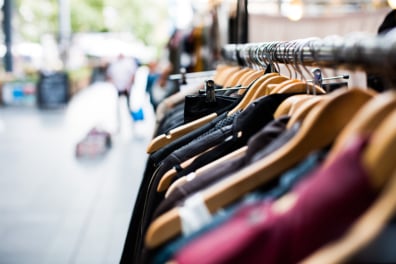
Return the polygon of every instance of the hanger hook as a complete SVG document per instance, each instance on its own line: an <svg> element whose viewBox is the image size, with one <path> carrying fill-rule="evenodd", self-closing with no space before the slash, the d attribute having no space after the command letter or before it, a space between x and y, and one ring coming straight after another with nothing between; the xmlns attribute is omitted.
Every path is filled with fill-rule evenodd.
<svg viewBox="0 0 396 264"><path fill-rule="evenodd" d="M272 72L272 63L270 54L269 50L271 43L272 42L266 42L265 47L263 51L264 51L264 57L267 62L267 69L269 66Z"/></svg>
<svg viewBox="0 0 396 264"><path fill-rule="evenodd" d="M263 42L262 51L262 57L267 69L271 67L269 58L268 57L268 50L269 42L265 42L264 44Z"/></svg>
<svg viewBox="0 0 396 264"><path fill-rule="evenodd" d="M258 45L256 44L251 47L252 52L251 53L252 60L254 61L255 65L258 70L261 68L259 63L258 56Z"/></svg>
<svg viewBox="0 0 396 264"><path fill-rule="evenodd" d="M300 75L300 79L305 82L306 79L303 72L301 68L303 67L302 62L300 56L302 44L302 40L300 39L298 40L296 40L296 45L294 50L294 54L296 65L297 69L298 67L298 72Z"/></svg>
<svg viewBox="0 0 396 264"><path fill-rule="evenodd" d="M308 74L306 75L312 78L315 78L314 74L310 71L307 69L306 64L311 62L310 60L306 61L305 62L304 53L306 51L306 47L308 47L310 42L316 39L317 38L309 38L301 40L300 47L299 46L300 63L302 67L302 69ZM312 88L312 92L315 96L316 92L316 91L313 86ZM307 81L307 93L309 93L309 86ZM308 50L309 52L309 49Z"/></svg>
<svg viewBox="0 0 396 264"><path fill-rule="evenodd" d="M250 67L251 69L252 65L250 58L249 49L249 44L245 44L241 45L242 47L242 49L241 56L244 62L246 67Z"/></svg>
<svg viewBox="0 0 396 264"><path fill-rule="evenodd" d="M286 43L284 54L284 58L286 59L293 69L294 73L294 79L298 79L296 66L295 65L295 61L292 53L291 53L293 45L294 45L293 41L290 41Z"/></svg>
<svg viewBox="0 0 396 264"><path fill-rule="evenodd" d="M325 72L321 67L321 65L318 60L317 53L314 47L321 43L321 39L319 38L315 38L317 39L312 39L308 44L309 51L311 56L313 60L313 65L320 68L319 69L319 70L322 76L322 80L325 76ZM336 76L337 76L337 74L333 75ZM326 92L328 92L327 90ZM315 79L315 76L314 77Z"/></svg>
<svg viewBox="0 0 396 264"><path fill-rule="evenodd" d="M261 48L261 44L259 43L257 43L256 46L255 59L256 57L257 66L260 70L264 70L265 69L265 65L261 60L261 52L262 54Z"/></svg>
<svg viewBox="0 0 396 264"><path fill-rule="evenodd" d="M262 43L259 43L258 46L257 59L259 63L260 66L264 69L266 69L268 65L265 63L265 59L263 54L264 52L264 45L266 44Z"/></svg>
<svg viewBox="0 0 396 264"><path fill-rule="evenodd" d="M284 42L279 42L276 48L275 52L275 56L277 59L279 61L284 64L289 74L289 77L291 80L292 76L292 72L289 66L289 64L287 59L284 55L283 59L280 55L282 51L282 47L284 53L286 49L286 42L282 41ZM278 53L279 51L279 55Z"/></svg>
<svg viewBox="0 0 396 264"><path fill-rule="evenodd" d="M257 45L253 44L252 44L248 47L249 51L249 57L252 64L252 68L257 69L259 69L256 55L257 51Z"/></svg>
<svg viewBox="0 0 396 264"><path fill-rule="evenodd" d="M302 68L307 74L307 76L312 77L310 78L315 78L314 74L310 71L307 69L306 64L311 62L309 60L305 62L304 53L306 51L306 47L309 47L309 44L313 41L317 39L318 38L308 38L303 40L302 39L299 50L300 56L300 61ZM309 93L309 86L307 82L307 93ZM314 88L312 88L313 95L314 94L316 94L316 92ZM310 52L310 49L307 50ZM310 54L311 56L312 58L312 54Z"/></svg>
<svg viewBox="0 0 396 264"><path fill-rule="evenodd" d="M261 64L265 68L269 67L268 66L268 64L265 57L265 51L266 43L264 42L262 43L260 43L259 46L260 52L259 57Z"/></svg>
<svg viewBox="0 0 396 264"><path fill-rule="evenodd" d="M245 50L246 46L242 44L236 44L237 46L237 57L238 63L240 66L244 66L244 67L248 66L248 62L246 57L244 53L245 53Z"/></svg>
<svg viewBox="0 0 396 264"><path fill-rule="evenodd" d="M306 64L311 62L309 60L307 61L305 60L304 55L306 48L310 42L311 40L312 42L313 38L308 38L303 40L302 40L299 51L300 53L300 60L302 68L309 77L314 78L313 73L307 69ZM315 90L312 86L312 94L314 94L315 96L316 92ZM307 93L309 93L309 86L307 81Z"/></svg>
<svg viewBox="0 0 396 264"><path fill-rule="evenodd" d="M291 57L289 53L289 47L292 45L288 42L285 42L283 46L283 50L284 58L283 56L284 63L288 65L288 69L290 69L290 76L291 80L293 77L293 73L295 76L296 72L296 71L292 62L293 62Z"/></svg>
<svg viewBox="0 0 396 264"><path fill-rule="evenodd" d="M277 58L275 55L276 55L277 45L278 47L279 43L278 41L274 41L272 46L271 47L272 61L274 62L275 70L279 73L280 73L280 69Z"/></svg>

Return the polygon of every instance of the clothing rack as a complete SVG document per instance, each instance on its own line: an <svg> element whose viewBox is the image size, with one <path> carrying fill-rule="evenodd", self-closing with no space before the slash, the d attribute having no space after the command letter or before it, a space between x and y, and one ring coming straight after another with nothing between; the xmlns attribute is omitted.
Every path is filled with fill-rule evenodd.
<svg viewBox="0 0 396 264"><path fill-rule="evenodd" d="M300 65L324 67L343 68L354 70L360 69L371 72L379 73L388 77L394 79L394 71L396 64L396 31L392 31L387 34L382 36L373 36L361 33L357 33L344 37L336 36L332 36L324 38L310 38L287 41L278 41L242 44L228 44L224 46L222 52L223 58L226 62L237 63L242 66L259 67L265 67L279 63L295 65Z"/></svg>
<svg viewBox="0 0 396 264"><path fill-rule="evenodd" d="M165 221L160 220L161 228L154 228L152 234L150 247L157 247L174 238L182 230L180 213L170 201L160 212L156 212L164 200L164 191L177 176L187 177L189 170L196 171L214 160L218 160L241 149L246 152L246 143L256 149L255 155L262 155L257 164L253 164L255 156L251 154L249 158L239 153L223 165L220 161L215 167L206 168L213 171L225 168L231 169L221 175L222 179L209 174L203 182L204 174L199 176L205 186L197 187L190 186L189 195L209 187L212 193L205 193L209 196L211 214L229 205L247 193L273 180L312 151L321 149L333 142L360 107L372 97L373 93L365 89L345 89L333 97L310 98L312 104L304 105L303 111L308 111L322 102L326 104L315 110L302 129L300 125L288 129L289 109L287 119L279 122L274 129L263 130L264 127L274 120L274 115L281 103L294 95L290 93L267 94L259 98L254 95L249 99L253 104L244 108L242 114L236 113L229 115L231 105L234 110L234 102L241 102L229 100L230 104L216 109L216 113L198 127L194 127L199 122L191 122L188 130L176 130L181 134L161 132L157 134L160 144L151 150L136 200L125 244L121 263L150 263L146 259L154 256L153 248L145 247L145 239L154 220L167 212ZM289 64L298 71L304 69L299 65L331 67L345 67L353 69L376 70L392 74L396 60L396 33L383 37L357 35L345 37L314 38L286 41L226 45L223 50L224 59L244 66L271 69L279 63ZM163 132L182 127L174 124L183 114L186 104L181 108L175 109L177 114L167 116L171 121L165 130L164 123L159 124ZM266 150L262 140L267 132L271 138L277 137L290 143L268 144L271 148ZM267 90L278 79L282 83L292 79L278 75L265 85ZM192 167L182 168L182 164L193 157L200 157ZM297 139L293 141L279 136L285 132L292 132ZM188 197L186 189L180 189L180 197L174 197L179 202ZM336 202L344 199L337 199L332 208L341 208L350 214L350 207L338 207ZM214 80L206 82L213 93L206 93L214 96ZM172 174L165 186L159 190L163 178ZM309 231L313 238L309 242L315 242L319 232ZM302 91L307 91L305 83L297 82ZM206 257L200 250L194 250L195 256ZM267 217L254 217L255 225ZM230 183L219 182L232 175ZM195 107L196 112L206 110L205 107ZM269 252L273 252L272 243L267 243ZM275 158L268 157L269 153L275 152ZM357 194L356 201L362 201L361 196ZM239 247L242 255L246 246ZM353 188L345 190L346 197ZM267 78L259 70L260 78ZM246 237L253 230L248 227ZM312 190L318 190L317 185L313 185ZM342 190L335 183L333 188ZM183 169L186 175L178 175ZM257 216L253 210L249 216ZM283 223L283 221L271 221L271 223ZM335 174L330 171L328 175L332 177ZM175 77L183 79L184 74ZM284 236L285 241L290 240L288 236ZM349 161L341 157L339 161ZM318 219L318 223L328 223ZM255 172L261 176L254 177ZM254 136L257 142L251 141ZM239 242L237 235L234 240ZM230 164L236 164L237 169ZM345 162L346 167L351 164Z"/></svg>

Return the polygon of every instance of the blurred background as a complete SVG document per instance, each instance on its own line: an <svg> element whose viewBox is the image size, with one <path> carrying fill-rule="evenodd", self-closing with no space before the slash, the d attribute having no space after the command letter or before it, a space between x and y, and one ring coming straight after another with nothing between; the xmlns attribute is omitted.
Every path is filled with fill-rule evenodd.
<svg viewBox="0 0 396 264"><path fill-rule="evenodd" d="M168 79L168 75L179 73L182 67L186 72L212 71L221 60L221 47L226 44L278 40L288 40L316 36L343 35L359 31L374 35L385 16L396 4L394 0L243 0L45 0L0 0L2 26L0 50L0 263L117 263L120 258L134 203L146 160L145 148L150 141L155 124L155 110L161 100L183 88L180 82ZM117 96L117 91L108 78L107 69L121 55L132 63L134 83L128 98L131 102ZM111 139L111 147L103 143L102 138ZM92 141L92 133L99 136Z"/></svg>

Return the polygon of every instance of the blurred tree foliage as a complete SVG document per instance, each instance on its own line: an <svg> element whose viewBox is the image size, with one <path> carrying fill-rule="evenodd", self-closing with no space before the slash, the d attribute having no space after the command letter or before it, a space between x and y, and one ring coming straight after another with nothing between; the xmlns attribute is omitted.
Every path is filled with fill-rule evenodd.
<svg viewBox="0 0 396 264"><path fill-rule="evenodd" d="M51 33L53 34L57 32L58 23L57 18L57 0L52 0L48 1L44 0L37 0L33 1L25 0L15 0L14 4L15 10L15 14L14 21L16 36L22 39L30 41L39 41L41 36L47 33Z"/></svg>
<svg viewBox="0 0 396 264"><path fill-rule="evenodd" d="M104 22L103 15L103 11L104 5L103 0L83 0L85 1L77 0L70 0L71 20L71 24L72 32L96 32L107 31Z"/></svg>
<svg viewBox="0 0 396 264"><path fill-rule="evenodd" d="M168 1L154 0L69 0L70 2L72 32L130 32L146 44L150 45L157 44L158 40L154 37L159 25L163 25L168 14L166 5ZM15 0L15 5L16 15L15 24L18 32L23 39L31 41L38 41L42 35L48 33L57 35L58 31L58 19L59 9L58 0Z"/></svg>

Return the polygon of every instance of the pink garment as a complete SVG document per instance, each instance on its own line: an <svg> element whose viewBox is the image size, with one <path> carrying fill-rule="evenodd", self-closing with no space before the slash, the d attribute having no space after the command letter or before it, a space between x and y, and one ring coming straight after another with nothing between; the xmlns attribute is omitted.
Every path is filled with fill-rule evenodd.
<svg viewBox="0 0 396 264"><path fill-rule="evenodd" d="M359 138L351 146L338 156L328 168L320 168L315 171L293 189L292 193L296 195L297 199L292 207L284 213L276 213L273 209L275 203L267 202L261 202L240 208L237 214L224 224L213 231L202 236L184 247L175 257L178 264L190 263L296 263L326 243L337 238L344 233L356 218L364 212L376 197L375 191L370 185L367 174L360 161L361 155L367 140Z"/></svg>

